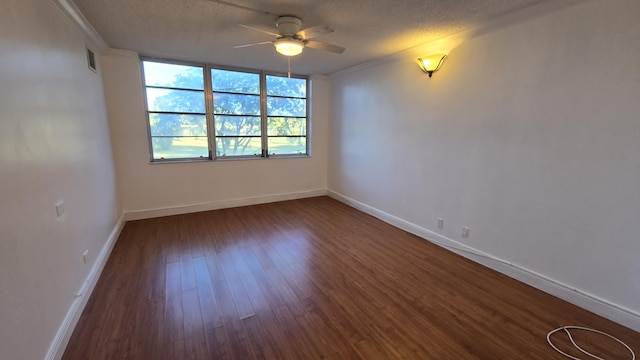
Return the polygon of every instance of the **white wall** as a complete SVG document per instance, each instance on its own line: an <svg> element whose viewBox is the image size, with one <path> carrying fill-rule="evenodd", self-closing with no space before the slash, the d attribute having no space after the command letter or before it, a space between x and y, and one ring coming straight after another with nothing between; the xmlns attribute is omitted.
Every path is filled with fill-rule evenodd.
<svg viewBox="0 0 640 360"><path fill-rule="evenodd" d="M164 164L150 164L140 67L140 62L136 53L112 49L104 59L105 85L118 179L119 195L128 219L171 214L230 206L316 195L326 192L328 107L328 78L320 76L313 77L311 82L313 101L311 112L312 156L308 158L270 159L232 161L218 161Z"/></svg>
<svg viewBox="0 0 640 360"><path fill-rule="evenodd" d="M74 297L85 285L85 281L118 222L114 171L101 75L87 68L85 45L93 46L52 2L35 0L9 0L3 2L0 16L0 157L0 358L16 360L44 358L66 320L69 311L78 300ZM64 200L65 214L56 219L55 203ZM88 263L83 263L82 252L89 250Z"/></svg>
<svg viewBox="0 0 640 360"><path fill-rule="evenodd" d="M640 3L636 0L599 1L593 0L544 12L539 6L481 29L399 54L375 65L340 72L332 77L332 116L330 128L329 188L335 195L449 241L465 244L547 278L567 291L559 295L570 298L568 287L585 294L583 305L640 330L640 145ZM451 51L441 70L430 79L412 62L416 58L449 45ZM461 238L461 226L471 227L470 239ZM438 216L445 220L444 231L435 228Z"/></svg>

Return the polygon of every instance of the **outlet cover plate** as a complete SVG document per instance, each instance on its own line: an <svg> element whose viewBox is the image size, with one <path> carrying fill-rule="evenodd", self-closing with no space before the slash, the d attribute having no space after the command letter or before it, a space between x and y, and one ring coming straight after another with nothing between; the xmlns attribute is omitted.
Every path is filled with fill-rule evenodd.
<svg viewBox="0 0 640 360"><path fill-rule="evenodd" d="M469 227L467 227L463 226L462 229L462 237L465 238L469 238L470 232L470 231Z"/></svg>

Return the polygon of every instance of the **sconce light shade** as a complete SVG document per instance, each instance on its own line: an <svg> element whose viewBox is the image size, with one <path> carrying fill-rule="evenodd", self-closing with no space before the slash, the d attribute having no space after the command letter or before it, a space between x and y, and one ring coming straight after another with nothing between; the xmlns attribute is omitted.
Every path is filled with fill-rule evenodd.
<svg viewBox="0 0 640 360"><path fill-rule="evenodd" d="M297 55L301 53L304 47L304 42L300 40L292 38L282 38L274 41L274 45L277 52L286 56L293 56Z"/></svg>
<svg viewBox="0 0 640 360"><path fill-rule="evenodd" d="M431 77L433 72L437 71L440 67L444 60L447 54L434 54L436 55L431 55L427 57L422 58L418 58L417 62L422 71L426 73Z"/></svg>

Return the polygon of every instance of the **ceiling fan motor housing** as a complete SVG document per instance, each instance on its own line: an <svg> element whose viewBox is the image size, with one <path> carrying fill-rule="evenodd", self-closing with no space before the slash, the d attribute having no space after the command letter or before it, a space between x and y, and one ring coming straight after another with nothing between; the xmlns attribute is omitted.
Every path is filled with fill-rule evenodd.
<svg viewBox="0 0 640 360"><path fill-rule="evenodd" d="M279 30L280 35L284 36L291 37L295 36L298 31L299 33L302 23L302 22L299 18L291 16L281 16L276 20L276 24Z"/></svg>

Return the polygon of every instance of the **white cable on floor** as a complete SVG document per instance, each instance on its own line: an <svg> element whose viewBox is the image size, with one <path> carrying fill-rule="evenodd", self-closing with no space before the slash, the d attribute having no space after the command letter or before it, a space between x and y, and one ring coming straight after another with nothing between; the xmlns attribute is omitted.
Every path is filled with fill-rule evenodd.
<svg viewBox="0 0 640 360"><path fill-rule="evenodd" d="M559 331L564 330L569 338L574 347L583 353L595 359L602 360L606 360L588 352L577 345L572 336L569 329L575 329L588 331L604 335L610 338L615 340L624 346L630 352L632 356L631 360L635 360L636 359L634 351L625 343L619 339L611 335L601 331L589 328L577 326L563 326L551 331L547 335L547 341L551 347L563 355L571 359L577 360L581 360L581 359L570 355L562 351L554 345L550 338L553 334Z"/></svg>

